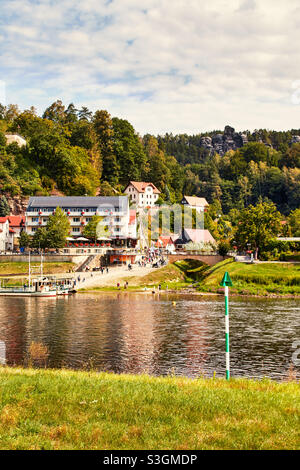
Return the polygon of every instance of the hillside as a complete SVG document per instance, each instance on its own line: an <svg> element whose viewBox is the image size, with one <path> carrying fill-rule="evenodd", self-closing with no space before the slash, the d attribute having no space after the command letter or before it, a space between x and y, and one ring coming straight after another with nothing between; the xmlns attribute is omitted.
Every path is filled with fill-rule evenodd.
<svg viewBox="0 0 300 470"><path fill-rule="evenodd" d="M233 210L239 210L250 204L256 204L260 197L270 199L285 216L300 206L300 130L278 132L265 130L237 132L228 125L223 132L219 131L203 133L194 136L168 134L156 137L149 134L141 137L127 120L112 117L106 110L99 110L93 113L86 108L77 110L72 103L66 106L59 100L46 109L42 116L38 116L34 108L22 112L16 105L0 106L0 193L14 198L35 195L47 195L56 190L66 195L110 195L122 192L129 181L152 181L161 191L160 201L179 202L184 194L205 197L210 204L214 204L214 216L221 212L228 214ZM28 145L20 147L14 142L8 145L5 136L9 133L22 135Z"/></svg>

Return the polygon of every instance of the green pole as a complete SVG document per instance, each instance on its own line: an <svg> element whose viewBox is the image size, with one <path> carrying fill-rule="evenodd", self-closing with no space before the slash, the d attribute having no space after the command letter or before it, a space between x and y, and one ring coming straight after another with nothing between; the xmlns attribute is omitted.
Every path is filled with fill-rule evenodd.
<svg viewBox="0 0 300 470"><path fill-rule="evenodd" d="M225 335L226 355L226 380L230 380L230 351L229 332L229 303L228 299L229 295L229 287L225 285Z"/></svg>
<svg viewBox="0 0 300 470"><path fill-rule="evenodd" d="M230 352L229 331L229 286L231 287L233 285L230 277L228 272L225 272L225 273L221 282L220 285L225 288L225 341L226 369L226 380L230 380Z"/></svg>

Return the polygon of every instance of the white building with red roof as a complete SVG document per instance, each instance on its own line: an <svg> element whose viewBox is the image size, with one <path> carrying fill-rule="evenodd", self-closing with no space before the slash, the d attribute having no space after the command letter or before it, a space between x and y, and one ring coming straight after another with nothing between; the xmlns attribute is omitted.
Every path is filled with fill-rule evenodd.
<svg viewBox="0 0 300 470"><path fill-rule="evenodd" d="M8 216L4 217L0 217L0 252L11 251L16 243L16 238L19 238L21 231L25 229L25 216Z"/></svg>
<svg viewBox="0 0 300 470"><path fill-rule="evenodd" d="M129 197L131 202L136 204L137 207L155 207L155 204L159 197L160 192L154 184L150 182L140 182L130 181L125 190L125 192Z"/></svg>
<svg viewBox="0 0 300 470"><path fill-rule="evenodd" d="M179 236L169 235L165 236L161 235L158 239L155 245L156 248L160 248L170 252L174 252L176 247L175 246L175 239L179 238L177 237Z"/></svg>
<svg viewBox="0 0 300 470"><path fill-rule="evenodd" d="M0 253L4 253L12 249L11 242L11 236L9 227L9 223L7 219L7 217L0 217Z"/></svg>

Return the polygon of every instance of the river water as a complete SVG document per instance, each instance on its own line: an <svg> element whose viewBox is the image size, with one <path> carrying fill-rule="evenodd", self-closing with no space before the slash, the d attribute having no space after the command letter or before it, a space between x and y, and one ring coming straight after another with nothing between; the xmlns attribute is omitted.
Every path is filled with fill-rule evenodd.
<svg viewBox="0 0 300 470"><path fill-rule="evenodd" d="M174 374L195 377L202 375L210 377L214 374L224 377L225 369L224 299L220 297L203 297L194 295L114 293L102 294L78 294L69 297L49 298L11 298L0 297L0 340L6 345L6 361L7 365L26 364L29 348L33 341L48 346L47 366L55 368L66 367L77 369L92 367L98 370L129 373L146 373L154 375ZM297 362L296 341L300 350L300 300L290 299L254 299L231 297L230 302L230 323L231 369L232 376L257 377L267 376L278 380L285 379L291 366L298 379L300 374L300 351ZM36 361L40 365L46 362Z"/></svg>

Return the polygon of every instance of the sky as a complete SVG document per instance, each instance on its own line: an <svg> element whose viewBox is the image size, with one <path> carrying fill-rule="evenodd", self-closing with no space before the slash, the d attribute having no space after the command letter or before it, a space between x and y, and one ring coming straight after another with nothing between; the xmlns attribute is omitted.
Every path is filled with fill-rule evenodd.
<svg viewBox="0 0 300 470"><path fill-rule="evenodd" d="M18 103L22 110L34 105L39 113L59 98L66 104L73 102L77 108L85 106L92 110L107 109L112 116L127 119L140 134L188 133L192 134L224 128L228 124L239 130L263 128L281 130L300 128L300 0L58 0L0 0L0 103Z"/></svg>

